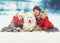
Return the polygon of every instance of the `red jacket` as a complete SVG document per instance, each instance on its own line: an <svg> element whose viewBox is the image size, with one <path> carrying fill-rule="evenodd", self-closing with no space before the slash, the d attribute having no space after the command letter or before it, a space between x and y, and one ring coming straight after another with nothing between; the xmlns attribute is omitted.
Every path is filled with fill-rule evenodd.
<svg viewBox="0 0 60 43"><path fill-rule="evenodd" d="M23 18L22 20L19 20L17 16L15 16L14 15L13 20L14 23L19 25L24 23L24 22Z"/></svg>
<svg viewBox="0 0 60 43"><path fill-rule="evenodd" d="M53 28L54 26L49 20L47 15L45 18L46 19L41 18L38 20L37 21L37 25L39 25L43 28L42 29L46 30L50 28Z"/></svg>

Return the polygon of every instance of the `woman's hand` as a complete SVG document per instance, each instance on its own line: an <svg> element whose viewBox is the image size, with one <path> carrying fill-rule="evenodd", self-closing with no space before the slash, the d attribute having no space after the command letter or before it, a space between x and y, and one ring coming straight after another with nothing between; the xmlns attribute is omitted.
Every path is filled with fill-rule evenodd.
<svg viewBox="0 0 60 43"><path fill-rule="evenodd" d="M37 25L34 30L35 31L41 31L42 30L42 26L41 28L39 25Z"/></svg>

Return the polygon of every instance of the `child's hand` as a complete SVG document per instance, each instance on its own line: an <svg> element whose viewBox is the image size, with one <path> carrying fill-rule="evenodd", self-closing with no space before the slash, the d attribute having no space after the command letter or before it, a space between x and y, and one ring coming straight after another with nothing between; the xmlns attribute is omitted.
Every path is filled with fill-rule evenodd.
<svg viewBox="0 0 60 43"><path fill-rule="evenodd" d="M16 28L17 31L21 31L22 33L22 29L19 27Z"/></svg>
<svg viewBox="0 0 60 43"><path fill-rule="evenodd" d="M34 30L35 31L41 31L43 29L39 26L36 26Z"/></svg>

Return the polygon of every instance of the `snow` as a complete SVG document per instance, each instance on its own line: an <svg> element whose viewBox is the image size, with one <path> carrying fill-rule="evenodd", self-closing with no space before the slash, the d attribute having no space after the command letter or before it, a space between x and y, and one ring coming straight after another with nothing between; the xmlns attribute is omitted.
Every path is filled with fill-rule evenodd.
<svg viewBox="0 0 60 43"><path fill-rule="evenodd" d="M60 43L60 36L58 32L56 33L52 33L40 32L31 32L33 33L29 32L23 32L19 33L21 32L15 33L8 33L2 32L4 33L0 33L0 42L3 43Z"/></svg>

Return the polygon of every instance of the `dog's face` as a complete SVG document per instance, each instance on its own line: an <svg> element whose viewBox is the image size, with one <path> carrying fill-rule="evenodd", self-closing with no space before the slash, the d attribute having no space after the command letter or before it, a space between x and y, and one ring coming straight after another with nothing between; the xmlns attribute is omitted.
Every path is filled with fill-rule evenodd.
<svg viewBox="0 0 60 43"><path fill-rule="evenodd" d="M32 23L34 21L32 16L31 15L27 15L26 18L26 19L28 23Z"/></svg>
<svg viewBox="0 0 60 43"><path fill-rule="evenodd" d="M34 14L33 14L29 12L28 14L27 12L24 18L24 26L25 30L28 29L26 30L31 30L35 27L36 23L36 20Z"/></svg>
<svg viewBox="0 0 60 43"><path fill-rule="evenodd" d="M26 13L25 20L27 23L31 24L32 22L32 25L35 21L36 23L34 15L31 13Z"/></svg>

